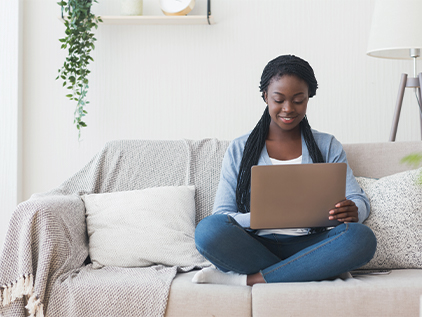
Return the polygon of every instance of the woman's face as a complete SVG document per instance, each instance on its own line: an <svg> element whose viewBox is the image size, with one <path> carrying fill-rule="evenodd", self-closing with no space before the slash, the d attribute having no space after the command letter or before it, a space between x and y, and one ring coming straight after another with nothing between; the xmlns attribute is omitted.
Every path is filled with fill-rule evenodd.
<svg viewBox="0 0 422 317"><path fill-rule="evenodd" d="M273 132L283 132L300 130L299 124L306 114L308 100L309 100L308 86L305 81L294 75L284 75L277 79L272 79L264 96L269 108L269 113L271 117L270 129L273 129Z"/></svg>

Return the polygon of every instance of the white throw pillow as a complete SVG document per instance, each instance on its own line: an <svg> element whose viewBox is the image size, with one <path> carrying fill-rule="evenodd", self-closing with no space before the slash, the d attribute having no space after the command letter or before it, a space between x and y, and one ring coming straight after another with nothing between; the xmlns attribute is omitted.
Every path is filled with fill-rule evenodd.
<svg viewBox="0 0 422 317"><path fill-rule="evenodd" d="M366 193L369 199L371 207L370 217L363 223L372 229L377 239L377 249L373 258L369 263L362 267L362 269L389 269L412 268L422 268L422 187L418 182L418 178L422 169L403 172L378 179L370 179L361 177L357 177L358 182Z"/></svg>
<svg viewBox="0 0 422 317"><path fill-rule="evenodd" d="M177 187L158 187L132 191L85 195L81 197L85 203L88 235L89 235L89 253L94 268L105 266L134 267L143 267L158 264L183 267L209 265L205 258L196 250L194 239L195 225L195 186L179 186Z"/></svg>

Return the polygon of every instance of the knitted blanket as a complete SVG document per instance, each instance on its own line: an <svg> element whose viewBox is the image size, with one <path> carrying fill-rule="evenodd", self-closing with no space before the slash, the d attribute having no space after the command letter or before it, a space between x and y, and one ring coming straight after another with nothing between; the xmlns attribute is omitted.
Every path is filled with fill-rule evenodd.
<svg viewBox="0 0 422 317"><path fill-rule="evenodd" d="M30 316L163 316L165 313L169 291L173 279L177 272L187 272L195 267L167 267L160 265L143 268L104 267L100 269L93 269L88 256L88 239L85 217L85 208L80 196L89 193L101 193L142 189L159 186L178 186L192 184L196 186L196 222L210 214L220 173L221 161L228 143L210 139L198 141L111 141L80 171L57 188L47 193L33 195L29 200L20 204L12 215L5 241L0 257L0 315L25 317L28 312Z"/></svg>

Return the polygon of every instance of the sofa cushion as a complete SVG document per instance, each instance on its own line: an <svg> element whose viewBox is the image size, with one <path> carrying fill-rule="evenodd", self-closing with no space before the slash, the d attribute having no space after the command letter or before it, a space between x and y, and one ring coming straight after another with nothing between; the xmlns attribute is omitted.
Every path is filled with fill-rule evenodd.
<svg viewBox="0 0 422 317"><path fill-rule="evenodd" d="M359 177L357 179L359 183L368 196L371 207L371 212L368 218L364 223L373 230L378 242L376 252L372 260L362 268L367 269L396 268L422 268L422 187L417 182L421 169L403 172L377 179L371 179Z"/></svg>
<svg viewBox="0 0 422 317"><path fill-rule="evenodd" d="M342 316L346 317L401 316L418 316L419 310L419 297L422 293L422 270L409 270L394 270L388 275L368 275L351 278L345 280L339 279L328 281L296 283L255 284L252 289L252 315L256 317L279 316L320 316L333 317Z"/></svg>
<svg viewBox="0 0 422 317"><path fill-rule="evenodd" d="M217 316L244 317L251 316L251 309L252 304L251 293L252 288L248 286L240 286L209 284L196 284L192 283L192 279L196 271L185 273L180 273L176 275L171 287L165 317L180 316L186 317L190 316L194 317L207 316Z"/></svg>
<svg viewBox="0 0 422 317"><path fill-rule="evenodd" d="M166 310L167 300L171 284L178 268L159 265L148 267L123 267L107 266L95 270L91 264L88 265L76 268L58 277L51 286L52 290L44 316L59 317L129 317L152 316L163 316ZM23 311L21 315L15 314L7 315L24 317Z"/></svg>
<svg viewBox="0 0 422 317"><path fill-rule="evenodd" d="M196 249L194 240L195 222L195 186L165 186L139 190L121 192L85 195L82 197L85 202L89 240L89 252L94 268L105 266L140 267L158 264L186 267L195 265L200 266L209 264Z"/></svg>

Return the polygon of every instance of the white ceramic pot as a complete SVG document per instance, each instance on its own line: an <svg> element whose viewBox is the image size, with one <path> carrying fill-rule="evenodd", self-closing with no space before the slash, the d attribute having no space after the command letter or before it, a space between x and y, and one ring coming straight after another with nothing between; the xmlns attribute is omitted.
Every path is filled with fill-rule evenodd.
<svg viewBox="0 0 422 317"><path fill-rule="evenodd" d="M143 13L143 0L121 0L121 15L142 15Z"/></svg>

